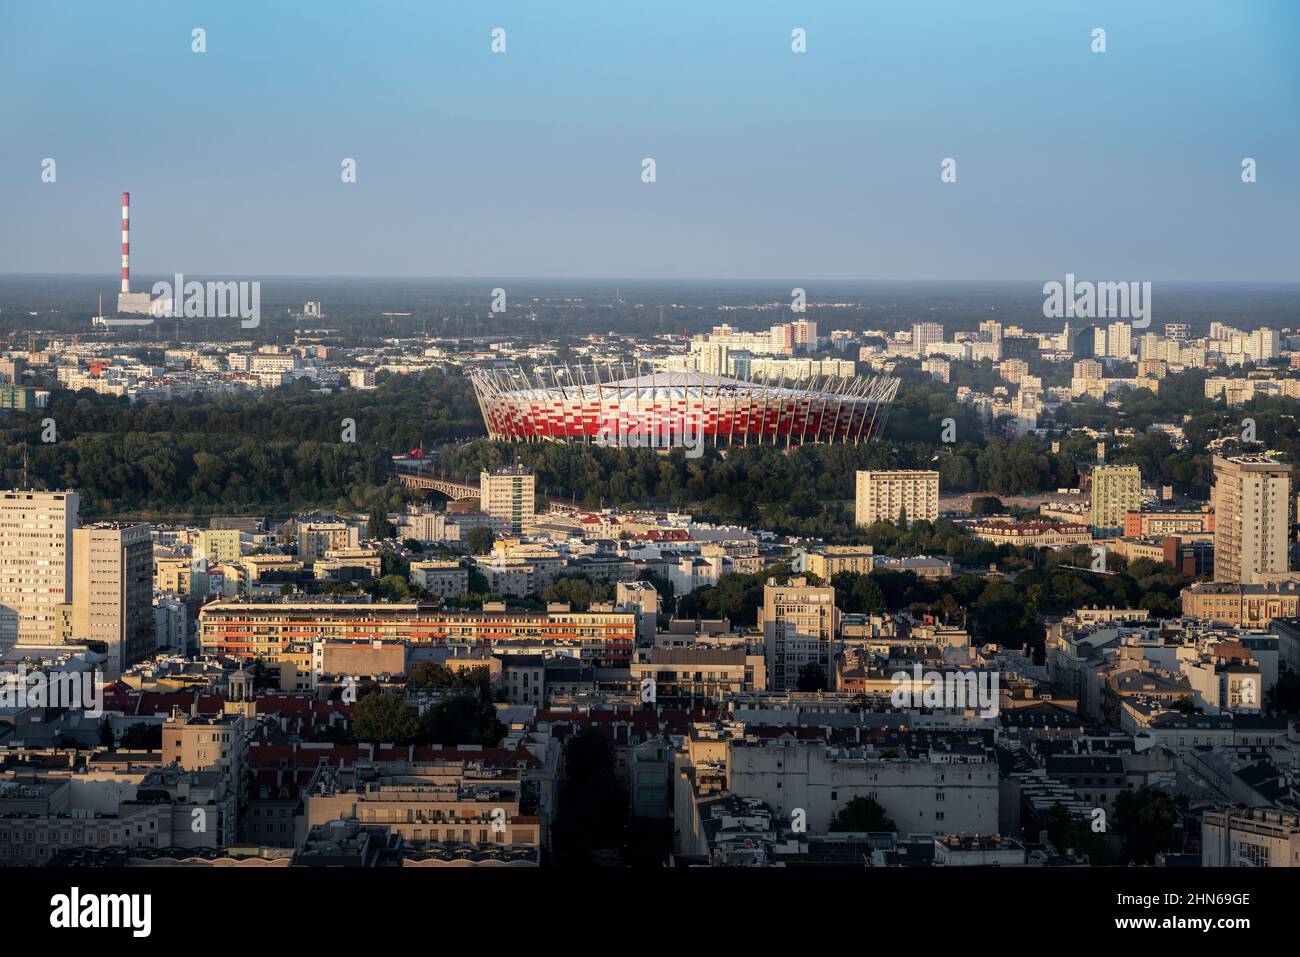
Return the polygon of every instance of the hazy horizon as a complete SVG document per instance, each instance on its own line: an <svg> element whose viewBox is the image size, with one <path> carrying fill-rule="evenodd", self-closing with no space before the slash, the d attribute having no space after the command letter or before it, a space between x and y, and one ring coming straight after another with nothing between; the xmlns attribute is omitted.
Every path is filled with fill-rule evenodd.
<svg viewBox="0 0 1300 957"><path fill-rule="evenodd" d="M1062 321L1044 317L1041 280L842 280L834 281L517 277L496 278L247 276L260 283L262 312L272 323L299 312L305 300L322 302L323 325L397 321L389 330L452 317L477 319L499 333L536 335L568 328L554 323L584 322L594 332L633 319L644 332L701 331L723 321L742 327L758 327L793 316L786 308L772 310L772 303L788 304L792 287L805 289L810 317L826 328L905 328L915 321L939 321L950 331L973 328L988 317L1033 330L1060 330ZM1202 330L1219 320L1243 328L1300 326L1300 283L1176 281L1152 285L1152 329L1174 321ZM93 316L100 294L109 309L117 290L117 277L102 275L0 275L0 321L30 323L27 313L61 316L64 323ZM506 289L509 312L500 316L489 313L493 288ZM174 276L134 274L133 289L149 292L154 280L172 281ZM205 282L219 278L196 272L185 279ZM534 313L550 325L519 321ZM406 319L389 320L384 313L407 313ZM185 320L201 329L209 328L206 320Z"/></svg>
<svg viewBox="0 0 1300 957"><path fill-rule="evenodd" d="M557 7L512 0L463 7L393 0L364 11L337 1L299 10L241 0L207 8L147 0L126 7L78 2L0 6L0 56L10 79L0 109L6 142L0 158L7 228L0 232L0 263L17 274L96 274L117 269L121 191L131 192L133 275L430 277L616 280L641 276L673 281L896 281L1093 279L1282 282L1296 275L1300 210L1300 128L1285 118L1300 115L1300 6L1285 0L1061 4L927 0L901 6L666 0L649 8L576 0ZM806 30L806 53L791 51L792 29ZM1244 157L1257 162L1257 182L1241 181ZM506 30L506 52L491 52L493 29ZM656 160L656 182L641 181L645 157ZM955 160L956 182L941 182L941 163ZM342 182L343 160L356 160L356 182ZM192 52L193 29L205 29L205 53ZM1092 51L1095 28L1106 30L1106 52ZM42 182L44 160L56 161L57 181Z"/></svg>

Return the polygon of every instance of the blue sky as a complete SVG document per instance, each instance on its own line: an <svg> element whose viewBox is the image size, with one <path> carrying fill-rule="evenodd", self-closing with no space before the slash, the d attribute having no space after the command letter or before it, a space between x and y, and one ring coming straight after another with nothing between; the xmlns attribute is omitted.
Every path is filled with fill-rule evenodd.
<svg viewBox="0 0 1300 957"><path fill-rule="evenodd" d="M1292 2L1075 2L1071 0L859 2L527 0L520 2L125 2L0 3L0 272L115 273L119 192L131 191L135 274L814 279L1018 279L1291 280L1300 278L1300 4ZM790 52L791 28L807 29L808 53ZM342 158L357 159L358 183L340 182ZM656 158L658 182L641 183L641 158ZM957 159L957 183L940 183L942 158ZM1257 159L1258 183L1241 183L1240 161ZM507 30L507 53L489 51L492 28ZM207 53L190 52L193 27L207 30ZM57 183L40 182L43 158L57 160ZM1090 51L1092 28L1106 29L1107 53Z"/></svg>

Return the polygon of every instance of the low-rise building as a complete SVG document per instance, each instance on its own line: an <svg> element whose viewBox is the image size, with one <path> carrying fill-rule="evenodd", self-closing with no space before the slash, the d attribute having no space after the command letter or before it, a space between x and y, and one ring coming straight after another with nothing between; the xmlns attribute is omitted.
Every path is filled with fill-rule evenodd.
<svg viewBox="0 0 1300 957"><path fill-rule="evenodd" d="M869 574L875 566L874 549L870 546L837 546L831 545L805 548L797 552L796 571L816 575L822 582L829 582L833 576L842 572L853 572L861 574Z"/></svg>
<svg viewBox="0 0 1300 957"><path fill-rule="evenodd" d="M336 821L386 828L414 852L448 849L520 851L534 864L538 863L541 842L539 817L524 806L530 801L523 795L519 770L475 765L471 751L461 761L403 762L339 767L321 766L305 793L305 824L311 829Z"/></svg>
<svg viewBox="0 0 1300 957"><path fill-rule="evenodd" d="M653 680L656 696L679 696L721 701L731 694L766 690L766 671L764 657L761 653L750 653L745 647L655 647L638 651L638 659L629 666L634 684L640 685L647 677Z"/></svg>
<svg viewBox="0 0 1300 957"><path fill-rule="evenodd" d="M430 560L410 562L410 580L412 584L424 589L436 597L444 599L454 598L468 592L468 569L455 561L439 561Z"/></svg>
<svg viewBox="0 0 1300 957"><path fill-rule="evenodd" d="M1300 815L1267 807L1230 806L1206 811L1202 815L1202 867L1300 867Z"/></svg>
<svg viewBox="0 0 1300 957"><path fill-rule="evenodd" d="M1278 581L1261 584L1238 584L1230 582L1198 582L1181 591L1182 615L1239 627L1266 627L1276 618L1294 618L1300 615L1300 581Z"/></svg>
<svg viewBox="0 0 1300 957"><path fill-rule="evenodd" d="M1091 543L1093 537L1089 526L1075 523L1031 521L1018 522L1006 521L984 521L972 525L972 532L976 538L996 544L1026 547L1039 547L1062 548Z"/></svg>

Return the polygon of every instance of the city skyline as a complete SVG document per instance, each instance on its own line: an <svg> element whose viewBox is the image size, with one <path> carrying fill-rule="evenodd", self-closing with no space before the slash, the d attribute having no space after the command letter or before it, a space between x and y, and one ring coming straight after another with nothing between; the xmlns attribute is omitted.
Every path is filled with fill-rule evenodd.
<svg viewBox="0 0 1300 957"><path fill-rule="evenodd" d="M905 4L780 0L612 4L595 0L296 2L0 4L0 131L0 860L20 934L88 929L186 947L197 929L221 925L230 939L375 947L386 928L450 901L458 926L533 904L571 934L653 899L716 934L721 914L736 947L782 901L794 918L910 912L923 900L978 923L988 900L1013 902L1017 940L1109 930L1284 930L1300 857L1300 427L1300 5L1286 0L920 0ZM263 902L236 912L235 885Z"/></svg>

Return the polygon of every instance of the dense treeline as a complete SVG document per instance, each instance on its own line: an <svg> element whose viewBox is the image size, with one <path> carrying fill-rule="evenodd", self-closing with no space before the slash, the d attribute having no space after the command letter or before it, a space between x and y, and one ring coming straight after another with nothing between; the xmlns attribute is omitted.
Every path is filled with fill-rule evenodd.
<svg viewBox="0 0 1300 957"><path fill-rule="evenodd" d="M699 459L688 459L682 450L616 449L585 445L492 443L483 438L483 424L468 377L455 368L413 376L383 375L377 390L312 393L306 382L271 393L131 404L122 398L55 390L49 410L0 418L0 467L9 486L19 483L25 447L34 486L77 489L87 515L147 512L178 515L299 509L397 507L405 496L400 487L384 484L389 455L415 447L442 448L442 464L449 474L472 478L481 470L521 461L537 472L539 491L592 506L651 506L687 508L712 521L756 524L776 531L843 541L859 540L851 515L855 470L926 467L939 470L943 492L984 492L1003 497L1078 485L1076 462L1092 464L1095 441L1082 434L1062 438L1056 453L1041 438L984 439L978 416L937 384L907 375L881 440L858 445L708 447ZM1294 400L1262 399L1239 411L1203 398L1203 374L1170 379L1158 397L1145 390L1124 395L1116 408L1092 402L1072 403L1057 414L1061 424L1100 428L1170 422L1184 427L1188 446L1177 450L1165 432L1153 431L1108 441L1108 462L1138 464L1150 482L1170 482L1191 493L1207 491L1213 468L1206 444L1252 417L1259 441L1300 463L1300 437ZM42 442L46 418L53 419L58 441ZM347 419L354 423L354 441L343 441ZM949 424L954 442L941 441Z"/></svg>
<svg viewBox="0 0 1300 957"><path fill-rule="evenodd" d="M404 496L398 485L385 485L388 456L432 439L453 440L481 433L481 421L469 382L460 374L432 372L417 377L387 376L375 391L342 390L322 395L301 387L247 397L220 396L137 404L117 397L54 391L48 410L4 418L0 435L5 483L19 483L25 446L33 486L76 489L82 497L82 510L89 514L146 512L181 514L292 509L315 506L361 509L378 500L394 508ZM53 419L57 441L43 442L44 419ZM348 419L355 423L355 441L343 441Z"/></svg>
<svg viewBox="0 0 1300 957"><path fill-rule="evenodd" d="M936 451L933 446L880 441L858 445L811 445L800 447L744 446L718 450L708 448L700 459L688 459L680 449L665 454L647 449L619 449L551 443L508 445L481 441L447 450L443 459L450 473L467 476L519 460L537 474L539 492L593 507L656 505L693 511L697 516L720 523L751 523L773 531L838 540L855 540L851 505L857 469L928 468L940 470L942 492L988 491L1007 496L1077 484L1072 458L1050 454L1034 439L1005 440L998 438L982 448L972 443Z"/></svg>

